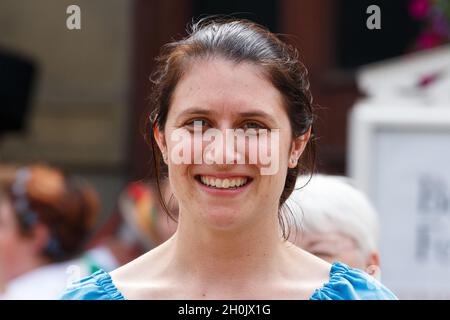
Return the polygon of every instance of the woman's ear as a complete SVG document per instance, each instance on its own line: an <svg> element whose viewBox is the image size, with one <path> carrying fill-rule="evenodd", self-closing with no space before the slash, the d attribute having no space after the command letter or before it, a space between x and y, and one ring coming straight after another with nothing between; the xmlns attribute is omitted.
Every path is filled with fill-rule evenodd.
<svg viewBox="0 0 450 320"><path fill-rule="evenodd" d="M306 147L311 135L311 127L310 127L307 132L300 136L294 139L291 146L291 150L289 156L288 167L290 168L294 168L297 166L298 162L299 159Z"/></svg>
<svg viewBox="0 0 450 320"><path fill-rule="evenodd" d="M154 138L160 150L163 157L165 163L168 164L167 161L167 150L164 133L160 132L159 127L157 123L154 124L153 130Z"/></svg>

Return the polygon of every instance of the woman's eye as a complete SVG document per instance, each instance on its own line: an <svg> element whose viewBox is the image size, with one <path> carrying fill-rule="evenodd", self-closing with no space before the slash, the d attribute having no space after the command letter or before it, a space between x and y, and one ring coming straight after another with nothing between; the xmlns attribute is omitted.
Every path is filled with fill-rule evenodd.
<svg viewBox="0 0 450 320"><path fill-rule="evenodd" d="M203 129L204 127L209 125L207 121L203 119L195 119L188 121L186 124L189 128L193 128L197 127Z"/></svg>
<svg viewBox="0 0 450 320"><path fill-rule="evenodd" d="M254 130L258 131L262 129L267 129L266 127L256 122L247 122L242 126L244 130Z"/></svg>

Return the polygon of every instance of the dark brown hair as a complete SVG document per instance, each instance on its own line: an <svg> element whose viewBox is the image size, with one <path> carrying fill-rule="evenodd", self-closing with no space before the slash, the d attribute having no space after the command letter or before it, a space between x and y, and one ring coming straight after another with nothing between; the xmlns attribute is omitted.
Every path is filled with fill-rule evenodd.
<svg viewBox="0 0 450 320"><path fill-rule="evenodd" d="M312 173L315 165L315 145L312 125L314 117L313 113L312 96L309 90L309 83L305 66L299 60L298 51L292 46L282 41L279 37L260 25L247 20L205 18L193 24L188 31L188 36L182 40L169 43L163 46L161 53L157 60L157 67L151 77L152 87L150 98L150 109L145 119L144 130L144 135L152 150L155 177L158 186L162 171L167 169L161 158L161 154L153 135L153 130L156 125L161 133L164 128L172 97L177 84L194 59L216 57L220 57L235 63L247 62L260 66L266 76L282 95L291 126L293 138L303 135L311 128L312 135L296 168L288 169L285 185L279 203L280 209L294 189L297 176L308 172ZM278 216L284 239L287 239L286 224L280 211ZM166 209L164 201L160 193L161 206Z"/></svg>
<svg viewBox="0 0 450 320"><path fill-rule="evenodd" d="M30 236L36 223L41 223L47 227L49 232L49 241L41 254L54 262L63 261L71 258L80 253L98 217L100 203L96 192L85 180L67 175L57 169L44 165L30 165L25 167L7 168L3 167L0 174L0 185L3 194L10 203L18 224L20 234L25 237ZM10 172L5 174L6 169Z"/></svg>

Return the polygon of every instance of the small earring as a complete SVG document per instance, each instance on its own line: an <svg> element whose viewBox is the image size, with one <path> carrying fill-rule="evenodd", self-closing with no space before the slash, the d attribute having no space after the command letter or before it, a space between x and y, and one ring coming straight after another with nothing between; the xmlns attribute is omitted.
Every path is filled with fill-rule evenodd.
<svg viewBox="0 0 450 320"><path fill-rule="evenodd" d="M165 153L163 153L163 158L166 163L168 159L167 158L167 154Z"/></svg>
<svg viewBox="0 0 450 320"><path fill-rule="evenodd" d="M291 158L291 160L290 160L292 164L292 165L296 165L297 163L297 159L295 158Z"/></svg>

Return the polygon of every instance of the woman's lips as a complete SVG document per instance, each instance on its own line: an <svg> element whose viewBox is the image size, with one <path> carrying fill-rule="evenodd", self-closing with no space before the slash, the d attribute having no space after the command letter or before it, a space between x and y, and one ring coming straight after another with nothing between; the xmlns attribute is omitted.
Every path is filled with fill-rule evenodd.
<svg viewBox="0 0 450 320"><path fill-rule="evenodd" d="M195 179L199 184L203 190L211 194L218 195L235 195L245 190L251 183L253 179L248 176L223 176L219 177L210 175L196 175Z"/></svg>

